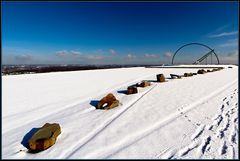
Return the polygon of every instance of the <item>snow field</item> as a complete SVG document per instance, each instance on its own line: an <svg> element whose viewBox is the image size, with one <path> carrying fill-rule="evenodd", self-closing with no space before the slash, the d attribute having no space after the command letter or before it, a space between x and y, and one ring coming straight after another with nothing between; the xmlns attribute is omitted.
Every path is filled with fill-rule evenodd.
<svg viewBox="0 0 240 161"><path fill-rule="evenodd" d="M186 72L195 72L199 69L128 68L74 72L68 72L25 75L7 77L3 77L3 130L2 134L3 142L3 158L37 159L42 158L69 158L73 159L88 158L98 159L105 158L216 158L238 158L238 152L238 116L237 83L238 79L237 74L238 67L226 68L220 71L179 79L169 79L169 73L182 74ZM27 153L25 148L21 143L25 135L33 128L41 127L46 122L58 122L62 128L62 132L54 146L42 152L35 154ZM120 106L110 110L96 110L94 106L98 100L111 91L121 103ZM142 80L152 80L152 86L139 89L139 94L127 95L122 92L129 86ZM168 82L160 83L155 82L156 74L164 73ZM63 80L55 84L56 80Z"/></svg>

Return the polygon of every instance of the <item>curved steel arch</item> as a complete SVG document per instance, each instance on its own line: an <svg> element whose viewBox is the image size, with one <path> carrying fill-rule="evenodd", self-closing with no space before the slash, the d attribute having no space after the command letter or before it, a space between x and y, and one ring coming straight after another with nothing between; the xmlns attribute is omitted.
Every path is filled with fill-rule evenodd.
<svg viewBox="0 0 240 161"><path fill-rule="evenodd" d="M199 45L207 48L213 52L217 59L219 65L219 59L217 55L214 51L215 50L206 45L201 43L189 43L187 44L186 44L182 46L179 48L178 49L174 54L172 60L172 65L173 63L175 55L179 52L178 51L187 46L192 45Z"/></svg>

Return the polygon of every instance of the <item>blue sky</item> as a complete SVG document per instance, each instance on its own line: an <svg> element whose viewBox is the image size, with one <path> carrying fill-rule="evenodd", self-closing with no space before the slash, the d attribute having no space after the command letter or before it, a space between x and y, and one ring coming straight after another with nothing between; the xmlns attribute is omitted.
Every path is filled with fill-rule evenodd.
<svg viewBox="0 0 240 161"><path fill-rule="evenodd" d="M2 2L2 63L5 64L115 64L144 64L170 63L173 53L181 46L187 43L194 42L204 43L215 49L222 63L237 63L238 57L238 2ZM191 63L209 51L200 46L191 46L182 50L176 57L176 61L186 63Z"/></svg>

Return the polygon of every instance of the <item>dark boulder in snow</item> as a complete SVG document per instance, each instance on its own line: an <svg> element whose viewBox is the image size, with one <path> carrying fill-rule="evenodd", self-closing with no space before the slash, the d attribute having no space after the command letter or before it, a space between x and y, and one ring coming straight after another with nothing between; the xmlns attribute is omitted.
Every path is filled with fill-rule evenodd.
<svg viewBox="0 0 240 161"><path fill-rule="evenodd" d="M56 140L57 140L57 136L61 133L61 129L59 124L55 123L51 124L49 123L47 123L35 132L33 136L29 139L28 143L29 145L29 149L32 151L41 151L46 149L50 147L55 144Z"/></svg>
<svg viewBox="0 0 240 161"><path fill-rule="evenodd" d="M197 74L205 74L207 72L203 69L199 69L201 70L198 70Z"/></svg>
<svg viewBox="0 0 240 161"><path fill-rule="evenodd" d="M151 83L147 81L142 81L144 82L138 83L135 85L138 87L146 87L151 85Z"/></svg>
<svg viewBox="0 0 240 161"><path fill-rule="evenodd" d="M129 86L127 89L127 93L128 95L138 93L137 87L135 86Z"/></svg>
<svg viewBox="0 0 240 161"><path fill-rule="evenodd" d="M109 94L101 99L98 103L96 108L99 109L104 109L106 110L111 109L118 106L119 104L119 102L112 93L109 93Z"/></svg>
<svg viewBox="0 0 240 161"><path fill-rule="evenodd" d="M162 74L158 74L157 76L156 74L157 80L157 82L165 82L165 76Z"/></svg>

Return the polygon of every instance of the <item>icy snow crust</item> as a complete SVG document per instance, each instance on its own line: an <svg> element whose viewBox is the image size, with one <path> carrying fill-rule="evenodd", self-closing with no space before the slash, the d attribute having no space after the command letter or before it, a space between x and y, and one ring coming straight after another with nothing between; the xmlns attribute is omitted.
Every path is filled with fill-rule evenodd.
<svg viewBox="0 0 240 161"><path fill-rule="evenodd" d="M197 72L198 68L142 68L126 68L84 71L64 72L2 76L2 158L19 159L49 159L53 158L62 159L80 159L84 158L95 159L111 158L116 159L156 159L201 158L238 159L238 71L238 67L228 68L229 65L220 65L226 68L220 71L178 79L170 79L170 74L178 74L182 75L186 72ZM34 128L39 128L47 122L60 124L62 131L57 140L55 145L44 151L37 153L29 153L24 146L29 133ZM98 100L112 91L122 105L110 110L96 110L94 106ZM139 94L127 95L123 92L129 86L143 80L149 80L153 81L151 86L144 88L138 88ZM154 82L157 74L165 74L167 82L161 83Z"/></svg>

